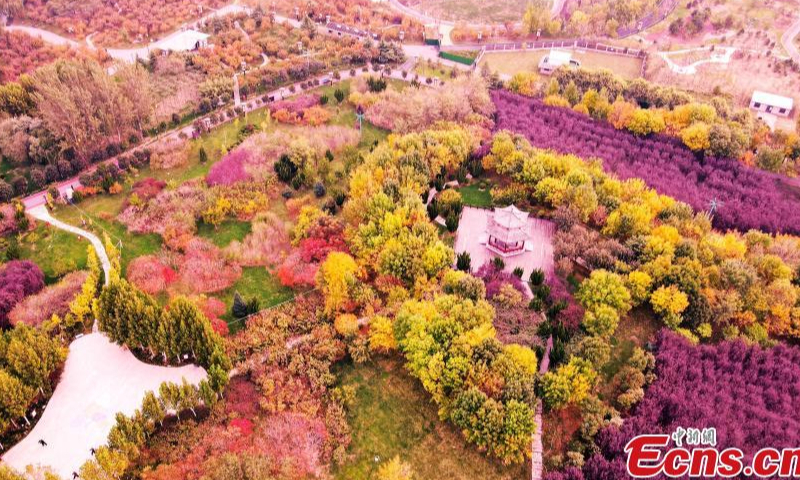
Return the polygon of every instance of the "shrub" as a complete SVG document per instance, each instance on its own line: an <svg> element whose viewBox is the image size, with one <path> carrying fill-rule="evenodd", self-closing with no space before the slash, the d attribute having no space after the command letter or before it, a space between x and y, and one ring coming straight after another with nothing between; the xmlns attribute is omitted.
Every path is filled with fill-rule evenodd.
<svg viewBox="0 0 800 480"><path fill-rule="evenodd" d="M251 180L252 178L246 171L245 166L252 156L251 152L245 148L239 147L228 153L224 158L213 165L206 177L206 182L209 186L224 185L231 185L238 182Z"/></svg>
<svg viewBox="0 0 800 480"><path fill-rule="evenodd" d="M47 287L35 294L27 297L13 308L8 317L12 325L23 324L31 326L37 326L50 319L52 315L62 316L69 311L69 304L80 291L88 275L85 271L77 271L68 274L57 283Z"/></svg>
<svg viewBox="0 0 800 480"><path fill-rule="evenodd" d="M0 267L0 328L5 328L9 325L8 316L15 306L26 297L40 291L44 286L44 278L43 274L37 265L31 261L23 260L13 260Z"/></svg>
<svg viewBox="0 0 800 480"><path fill-rule="evenodd" d="M539 286L543 284L545 277L544 271L537 268L532 271L530 276L529 281L533 286Z"/></svg>
<svg viewBox="0 0 800 480"><path fill-rule="evenodd" d="M465 251L457 255L456 267L459 271L470 272L471 270L471 257L469 253Z"/></svg>

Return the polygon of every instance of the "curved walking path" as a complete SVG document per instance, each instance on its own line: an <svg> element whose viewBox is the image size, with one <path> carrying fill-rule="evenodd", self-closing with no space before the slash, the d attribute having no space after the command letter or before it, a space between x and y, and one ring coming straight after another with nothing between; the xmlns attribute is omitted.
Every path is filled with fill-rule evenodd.
<svg viewBox="0 0 800 480"><path fill-rule="evenodd" d="M52 216L45 205L40 205L26 210L27 214L36 219L42 221L58 228L82 237L90 241L101 263L103 269L106 285L108 284L110 276L110 262L103 244L97 236L89 232L65 223Z"/></svg>
<svg viewBox="0 0 800 480"><path fill-rule="evenodd" d="M689 65L684 66L676 64L669 56L676 55L698 51L710 51L712 47L701 47L697 48L674 51L657 52L657 55L665 61L672 72L683 75L693 75L697 73L697 67L704 64L728 64L735 53L738 49L734 47L716 47L714 51L710 54L709 58L696 61Z"/></svg>
<svg viewBox="0 0 800 480"><path fill-rule="evenodd" d="M781 37L781 42L791 59L800 65L800 51L798 51L798 47L795 42L796 37L800 34L800 18L798 18Z"/></svg>

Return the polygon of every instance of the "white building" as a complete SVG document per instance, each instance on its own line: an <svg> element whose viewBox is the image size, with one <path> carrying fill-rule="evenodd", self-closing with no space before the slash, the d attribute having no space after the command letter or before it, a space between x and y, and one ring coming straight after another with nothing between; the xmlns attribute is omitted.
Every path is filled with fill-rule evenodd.
<svg viewBox="0 0 800 480"><path fill-rule="evenodd" d="M791 98L756 90L753 94L750 105L751 108L759 112L786 117L790 116L793 106L794 100Z"/></svg>
<svg viewBox="0 0 800 480"><path fill-rule="evenodd" d="M580 63L579 61L572 59L572 53L567 51L555 50L551 50L548 55L544 56L540 61L538 66L540 73L547 75L552 74L553 71L562 66L579 67Z"/></svg>

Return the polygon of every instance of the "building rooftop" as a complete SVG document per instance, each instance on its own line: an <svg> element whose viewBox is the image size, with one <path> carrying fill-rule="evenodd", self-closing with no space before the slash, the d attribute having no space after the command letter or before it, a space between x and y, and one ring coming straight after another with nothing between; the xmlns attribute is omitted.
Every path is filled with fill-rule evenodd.
<svg viewBox="0 0 800 480"><path fill-rule="evenodd" d="M564 65L569 65L572 57L572 53L567 51L557 50L551 50L545 58L547 64L556 67Z"/></svg>
<svg viewBox="0 0 800 480"><path fill-rule="evenodd" d="M488 228L488 233L494 237L507 242L524 241L528 236L526 230L529 214L518 209L514 205L502 208L495 208L490 220Z"/></svg>
<svg viewBox="0 0 800 480"><path fill-rule="evenodd" d="M792 110L794 101L792 98L791 98L757 90L753 92L752 101L762 104L785 109L788 111Z"/></svg>

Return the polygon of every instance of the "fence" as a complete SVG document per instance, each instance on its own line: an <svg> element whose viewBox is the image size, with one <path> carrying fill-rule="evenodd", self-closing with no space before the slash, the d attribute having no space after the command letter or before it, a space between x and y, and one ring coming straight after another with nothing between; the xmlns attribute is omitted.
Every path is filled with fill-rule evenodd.
<svg viewBox="0 0 800 480"><path fill-rule="evenodd" d="M471 66L476 63L476 58L472 58L463 56L453 53L444 51L440 51L439 56L444 59L449 60L469 66Z"/></svg>
<svg viewBox="0 0 800 480"><path fill-rule="evenodd" d="M571 40L548 40L532 42L515 42L487 44L483 47L486 52L521 51L522 50L548 50L556 48L593 50L598 52L616 55L638 58L645 58L648 54L643 50L624 47L617 47L608 45L595 41L579 39L573 39Z"/></svg>

